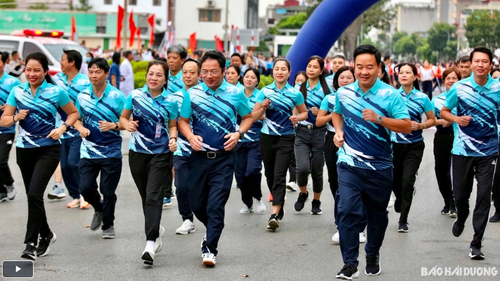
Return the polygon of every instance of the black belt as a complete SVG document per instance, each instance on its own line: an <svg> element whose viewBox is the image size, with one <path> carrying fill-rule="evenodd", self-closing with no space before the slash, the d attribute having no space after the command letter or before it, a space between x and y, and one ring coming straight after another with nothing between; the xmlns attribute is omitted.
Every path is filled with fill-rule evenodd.
<svg viewBox="0 0 500 281"><path fill-rule="evenodd" d="M306 128L309 130L321 128L325 127L324 126L320 127L313 125L304 125L299 123L298 126Z"/></svg>
<svg viewBox="0 0 500 281"><path fill-rule="evenodd" d="M229 151L222 150L216 151L194 151L193 149L192 154L196 154L194 155L205 157L209 159L214 159L220 157L229 155L234 153L234 151L233 150Z"/></svg>

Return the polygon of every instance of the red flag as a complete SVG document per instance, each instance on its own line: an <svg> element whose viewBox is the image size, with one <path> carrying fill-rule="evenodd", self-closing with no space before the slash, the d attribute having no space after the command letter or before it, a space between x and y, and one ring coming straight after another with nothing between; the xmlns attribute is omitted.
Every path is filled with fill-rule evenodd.
<svg viewBox="0 0 500 281"><path fill-rule="evenodd" d="M220 40L219 36L216 35L214 36L215 40L215 49L219 51L223 52L224 48L223 46L223 42Z"/></svg>
<svg viewBox="0 0 500 281"><path fill-rule="evenodd" d="M119 4L118 7L118 14L117 31L116 48L121 48L121 34L123 26L124 10Z"/></svg>
<svg viewBox="0 0 500 281"><path fill-rule="evenodd" d="M150 26L151 30L150 35L150 47L153 48L154 38L154 30L155 16L153 13L152 15L148 17L148 22Z"/></svg>
<svg viewBox="0 0 500 281"><path fill-rule="evenodd" d="M141 29L139 28L137 28L138 44L138 49L140 49L141 45L141 36L140 38L141 33Z"/></svg>
<svg viewBox="0 0 500 281"><path fill-rule="evenodd" d="M131 11L129 18L129 27L130 33L129 46L132 46L134 42L135 35L137 30L137 28L134 21L133 16L133 11Z"/></svg>
<svg viewBox="0 0 500 281"><path fill-rule="evenodd" d="M197 44L196 35L196 31L194 34L193 32L190 36L189 45L189 47L193 52L196 48Z"/></svg>
<svg viewBox="0 0 500 281"><path fill-rule="evenodd" d="M75 19L74 14L72 14L71 23L71 41L74 41L74 36L77 31L76 28L76 23Z"/></svg>

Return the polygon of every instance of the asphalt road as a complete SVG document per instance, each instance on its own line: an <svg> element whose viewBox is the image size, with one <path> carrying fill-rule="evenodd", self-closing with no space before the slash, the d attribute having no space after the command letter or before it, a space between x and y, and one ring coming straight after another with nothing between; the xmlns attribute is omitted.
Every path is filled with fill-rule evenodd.
<svg viewBox="0 0 500 281"><path fill-rule="evenodd" d="M34 280L251 280L332 280L343 265L339 246L332 244L331 237L335 231L333 216L333 198L325 180L325 190L322 198L323 216L310 216L310 200L303 212L297 213L292 209L298 193L287 192L288 204L286 208L287 213L278 230L274 234L266 231L267 220L270 214L270 203L266 203L268 210L265 215L251 214L238 214L242 205L239 190L234 187L226 207L226 225L220 241L216 268L206 268L202 265L199 246L205 230L201 222L195 221L196 232L188 235L176 235L175 230L182 222L177 210L177 201L171 209L163 211L162 225L166 228L163 250L155 256L154 267L146 267L140 259L145 245L144 222L139 196L130 174L127 155L123 160L123 172L117 192L118 198L115 224L116 240L102 240L99 232L93 232L83 226L90 224L93 210L67 209L66 205L71 199L45 202L49 223L58 238L47 257L39 257L35 263ZM456 238L450 233L453 219L440 214L443 203L437 186L433 168L432 141L434 131L425 131L426 148L416 184L416 192L409 218L410 233L402 234L397 232L398 215L390 208L389 224L381 251L382 274L378 277L368 277L363 274L365 264L363 247L360 252L360 280L455 280L459 276L459 280L499 280L498 270L500 266L500 224L488 224L483 251L486 257L485 261L471 261L468 256L468 246L473 233L470 216L462 237ZM10 163L19 193L13 201L0 203L0 260L19 260L24 247L23 242L27 218L27 202L19 169L15 162L15 148L11 153ZM269 193L263 178L262 190L266 199ZM480 273L498 274L495 276L476 276ZM126 153L128 138L123 146ZM475 199L474 194L471 198L472 207Z"/></svg>

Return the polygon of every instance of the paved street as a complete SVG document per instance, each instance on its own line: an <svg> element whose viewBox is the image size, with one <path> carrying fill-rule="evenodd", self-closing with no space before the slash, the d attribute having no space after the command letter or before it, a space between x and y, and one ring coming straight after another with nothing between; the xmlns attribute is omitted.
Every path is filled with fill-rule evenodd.
<svg viewBox="0 0 500 281"><path fill-rule="evenodd" d="M155 256L154 267L145 267L140 258L145 245L144 222L139 196L129 171L127 155L123 160L123 174L117 191L118 197L115 225L116 240L102 240L99 232L93 232L83 226L89 224L94 210L66 209L69 198L59 201L45 201L50 226L58 238L47 257L39 257L35 263L35 280L255 280L332 280L343 265L339 246L332 244L331 237L335 231L333 216L333 198L325 180L325 190L322 198L323 216L310 216L310 200L300 214L292 209L298 193L287 192L286 215L277 232L271 233L266 231L267 220L270 214L270 203L266 203L268 210L265 215L252 214L244 215L238 212L242 206L239 189L233 188L226 210L226 225L220 241L216 268L206 268L202 266L199 246L205 230L201 223L195 220L196 232L188 235L176 235L175 230L182 222L178 213L176 200L172 209L163 211L162 225L166 228L163 250ZM360 251L360 280L455 280L457 277L421 277L422 266L430 271L433 267L454 270L458 268L473 267L500 268L500 224L488 224L483 251L486 257L485 261L471 261L468 256L468 246L473 233L470 216L464 232L460 238L452 237L451 230L453 219L439 214L443 204L437 185L433 169L432 140L434 131L424 132L427 146L416 184L416 192L409 218L410 233L405 234L397 233L398 215L391 208L389 215L390 220L381 254L382 275L378 277L368 277L364 275L364 249ZM12 149L10 162L19 193L14 201L0 203L0 260L20 260L27 219L27 201L19 169L15 162L15 149ZM263 177L263 190L265 200L269 193ZM479 277L478 280L500 280L496 277ZM124 153L128 142L128 138L124 143ZM459 280L473 280L470 276Z"/></svg>

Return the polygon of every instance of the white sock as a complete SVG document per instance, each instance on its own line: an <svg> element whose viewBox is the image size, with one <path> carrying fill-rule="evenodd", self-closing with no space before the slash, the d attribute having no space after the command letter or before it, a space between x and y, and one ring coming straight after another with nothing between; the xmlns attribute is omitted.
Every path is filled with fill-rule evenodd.
<svg viewBox="0 0 500 281"><path fill-rule="evenodd" d="M156 251L155 250L155 241L149 240L147 240L145 251L152 252Z"/></svg>

